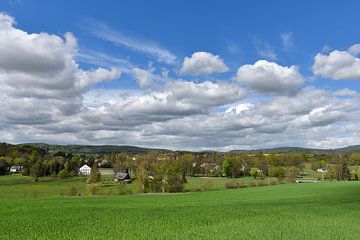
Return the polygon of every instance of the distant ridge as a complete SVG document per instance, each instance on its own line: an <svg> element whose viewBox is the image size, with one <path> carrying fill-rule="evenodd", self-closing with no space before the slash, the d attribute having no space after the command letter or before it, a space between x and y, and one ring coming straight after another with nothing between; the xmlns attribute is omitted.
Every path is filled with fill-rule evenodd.
<svg viewBox="0 0 360 240"><path fill-rule="evenodd" d="M123 146L111 145L57 145L42 143L25 143L18 145L25 146L29 146L36 147L48 150L51 153L61 152L81 155L84 154L110 154L116 152L121 152L129 154L142 154L154 151L164 153L168 152L172 152L171 150L163 149L150 148L146 148L134 146L129 146L121 145Z"/></svg>
<svg viewBox="0 0 360 240"><path fill-rule="evenodd" d="M148 148L133 146L119 145L58 145L42 143L26 143L18 145L22 146L26 145L45 149L52 153L61 152L77 154L110 154L114 152L121 152L129 154L142 154L156 151L161 153L182 152L187 152L189 153L197 151L185 151L180 150L178 151L174 151L166 149ZM315 154L336 153L349 153L360 152L360 145L355 145L342 148L330 149L322 149L294 147L288 147L268 148L252 150L232 150L227 153L244 153L251 154L262 153L266 154L277 153L311 153ZM197 153L210 153L215 151L207 150L209 151L200 151Z"/></svg>

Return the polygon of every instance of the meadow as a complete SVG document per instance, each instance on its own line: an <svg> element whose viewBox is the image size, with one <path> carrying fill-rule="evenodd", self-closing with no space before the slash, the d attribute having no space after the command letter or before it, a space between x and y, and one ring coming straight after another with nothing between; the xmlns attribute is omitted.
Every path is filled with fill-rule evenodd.
<svg viewBox="0 0 360 240"><path fill-rule="evenodd" d="M82 179L69 179L34 183L4 184L0 185L0 239L186 239L360 239L360 228L358 224L360 211L360 182L325 182L313 184L285 184L273 186L257 187L225 190L220 188L220 184L212 191L189 192L178 194L141 194L121 196L92 196L85 194L86 188ZM80 196L59 196L58 191L60 187L64 190L75 184L85 193ZM25 197L21 195L22 190L36 186L43 191L36 198L29 196Z"/></svg>

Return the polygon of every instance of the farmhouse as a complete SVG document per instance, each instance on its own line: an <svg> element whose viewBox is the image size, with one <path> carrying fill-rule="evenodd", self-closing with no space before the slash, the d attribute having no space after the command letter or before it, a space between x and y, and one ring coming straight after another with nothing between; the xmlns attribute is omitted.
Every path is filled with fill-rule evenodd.
<svg viewBox="0 0 360 240"><path fill-rule="evenodd" d="M10 168L10 172L11 174L20 173L20 172L22 168L22 166L11 166Z"/></svg>
<svg viewBox="0 0 360 240"><path fill-rule="evenodd" d="M116 173L114 178L115 182L126 183L131 183L132 181L131 177L130 176L130 175L126 169L126 172L118 172Z"/></svg>
<svg viewBox="0 0 360 240"><path fill-rule="evenodd" d="M84 165L81 167L80 166L79 173L81 175L90 175L91 171L91 168L87 165L86 164Z"/></svg>

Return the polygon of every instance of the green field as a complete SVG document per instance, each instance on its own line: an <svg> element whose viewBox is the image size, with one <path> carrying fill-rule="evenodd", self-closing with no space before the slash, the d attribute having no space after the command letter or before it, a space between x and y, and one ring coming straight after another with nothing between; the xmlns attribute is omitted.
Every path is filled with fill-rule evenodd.
<svg viewBox="0 0 360 240"><path fill-rule="evenodd" d="M0 239L360 239L359 217L360 213L360 182L330 182L311 184L286 184L273 186L226 190L193 192L181 194L150 194L119 196L93 196L85 195L74 197L65 196L61 197L57 193L60 187L65 190L71 185L77 184L81 191L86 192L83 179L72 179L35 183L25 183L12 185L1 184L0 189ZM21 191L38 185L39 189L43 188L43 193L35 198L29 196L22 196ZM4 182L9 180L8 176L0 179Z"/></svg>

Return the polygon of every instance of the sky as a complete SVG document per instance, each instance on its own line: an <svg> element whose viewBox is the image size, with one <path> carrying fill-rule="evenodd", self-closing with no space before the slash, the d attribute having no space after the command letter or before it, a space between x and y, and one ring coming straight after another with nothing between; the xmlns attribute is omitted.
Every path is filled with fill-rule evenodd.
<svg viewBox="0 0 360 240"><path fill-rule="evenodd" d="M278 0L236 1L189 1L138 1L111 1L5 0L0 2L0 142L18 143L41 142L56 144L131 145L179 150L217 150L250 149L292 146L316 148L335 148L360 144L360 34L358 30L360 1L282 1Z"/></svg>

